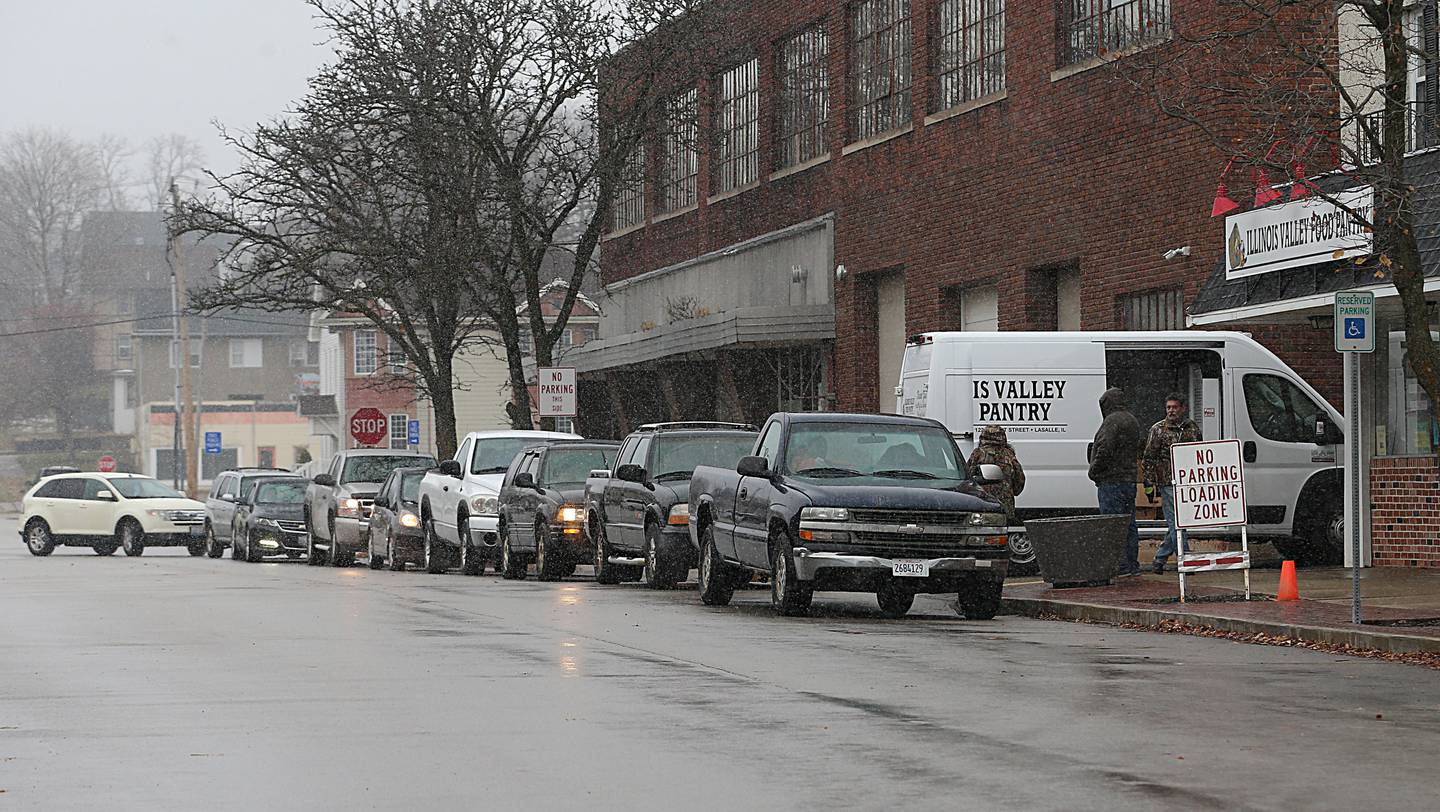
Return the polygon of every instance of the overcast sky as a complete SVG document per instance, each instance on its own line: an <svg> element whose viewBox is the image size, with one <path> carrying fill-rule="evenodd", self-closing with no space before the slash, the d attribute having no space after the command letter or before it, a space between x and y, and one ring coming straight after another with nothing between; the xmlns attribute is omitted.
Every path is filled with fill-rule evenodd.
<svg viewBox="0 0 1440 812"><path fill-rule="evenodd" d="M211 120L243 130L283 112L291 101L303 95L307 78L331 55L303 0L0 0L0 132L34 126L60 129L87 140L106 132L123 136L136 146L151 137L176 131L201 141L210 166L228 172L238 161L221 143Z"/></svg>

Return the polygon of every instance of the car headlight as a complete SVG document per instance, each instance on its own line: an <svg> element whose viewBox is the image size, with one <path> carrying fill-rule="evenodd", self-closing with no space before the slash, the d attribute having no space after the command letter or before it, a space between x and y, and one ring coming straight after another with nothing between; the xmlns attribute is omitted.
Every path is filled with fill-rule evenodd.
<svg viewBox="0 0 1440 812"><path fill-rule="evenodd" d="M688 525L689 519L688 503L678 503L670 509L667 519L667 524L672 525Z"/></svg>
<svg viewBox="0 0 1440 812"><path fill-rule="evenodd" d="M420 527L420 519L416 514L409 512L403 512L398 519L401 526L409 528L416 528Z"/></svg>
<svg viewBox="0 0 1440 812"><path fill-rule="evenodd" d="M362 509L360 500L356 498L346 498L339 501L338 516L354 518L362 516Z"/></svg>
<svg viewBox="0 0 1440 812"><path fill-rule="evenodd" d="M273 519L261 517L256 520L256 525L263 528L275 530L279 530L280 528L278 522Z"/></svg>
<svg viewBox="0 0 1440 812"><path fill-rule="evenodd" d="M176 514L183 512L180 511L166 509L152 509L145 512L152 517L169 521L173 521L177 518Z"/></svg>
<svg viewBox="0 0 1440 812"><path fill-rule="evenodd" d="M498 499L494 496L477 495L471 499L471 506L476 513L483 515L494 515L498 514Z"/></svg>
<svg viewBox="0 0 1440 812"><path fill-rule="evenodd" d="M583 517L583 513L580 506L571 504L561 505L557 511L556 516L556 521L564 523L575 523L581 521Z"/></svg>
<svg viewBox="0 0 1440 812"><path fill-rule="evenodd" d="M1007 514L999 513L976 512L969 515L969 526L989 526L1002 527L1007 525Z"/></svg>
<svg viewBox="0 0 1440 812"><path fill-rule="evenodd" d="M834 521L845 521L849 519L848 509L841 507L806 507L801 510L800 520Z"/></svg>

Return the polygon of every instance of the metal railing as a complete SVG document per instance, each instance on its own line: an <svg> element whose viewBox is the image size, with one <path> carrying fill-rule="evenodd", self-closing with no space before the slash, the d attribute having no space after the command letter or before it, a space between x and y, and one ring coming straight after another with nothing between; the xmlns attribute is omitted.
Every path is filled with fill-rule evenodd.
<svg viewBox="0 0 1440 812"><path fill-rule="evenodd" d="M1436 125L1436 121L1427 116L1428 108L1424 101L1411 102L1407 107L1405 129L1405 153L1440 145L1440 129ZM1363 165L1379 162L1379 141L1383 136L1383 110L1359 115L1353 129L1356 159L1358 164Z"/></svg>

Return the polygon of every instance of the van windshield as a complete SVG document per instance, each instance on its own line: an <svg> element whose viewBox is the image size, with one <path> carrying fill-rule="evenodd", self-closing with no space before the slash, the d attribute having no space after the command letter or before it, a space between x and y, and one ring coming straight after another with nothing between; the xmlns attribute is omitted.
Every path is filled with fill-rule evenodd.
<svg viewBox="0 0 1440 812"><path fill-rule="evenodd" d="M796 424L792 429L785 459L785 471L800 477L843 480L864 478L904 480L964 480L963 459L950 436L943 429L926 426L827 423Z"/></svg>

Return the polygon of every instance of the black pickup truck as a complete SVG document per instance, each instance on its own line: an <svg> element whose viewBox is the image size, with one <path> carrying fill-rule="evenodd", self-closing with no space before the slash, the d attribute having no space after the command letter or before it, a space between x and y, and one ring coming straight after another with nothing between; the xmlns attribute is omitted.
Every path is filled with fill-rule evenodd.
<svg viewBox="0 0 1440 812"><path fill-rule="evenodd" d="M880 415L825 413L778 413L769 417L751 453L732 469L704 466L695 469L690 484L690 534L699 554L700 595L705 605L727 605L738 582L755 570L769 574L773 608L785 616L807 613L815 590L874 592L885 616L904 616L919 593L958 593L958 609L969 619L990 619L997 612L1008 561L1005 512L967 476L963 457L944 425L930 419ZM1000 469L982 465L983 476L999 479Z"/></svg>

